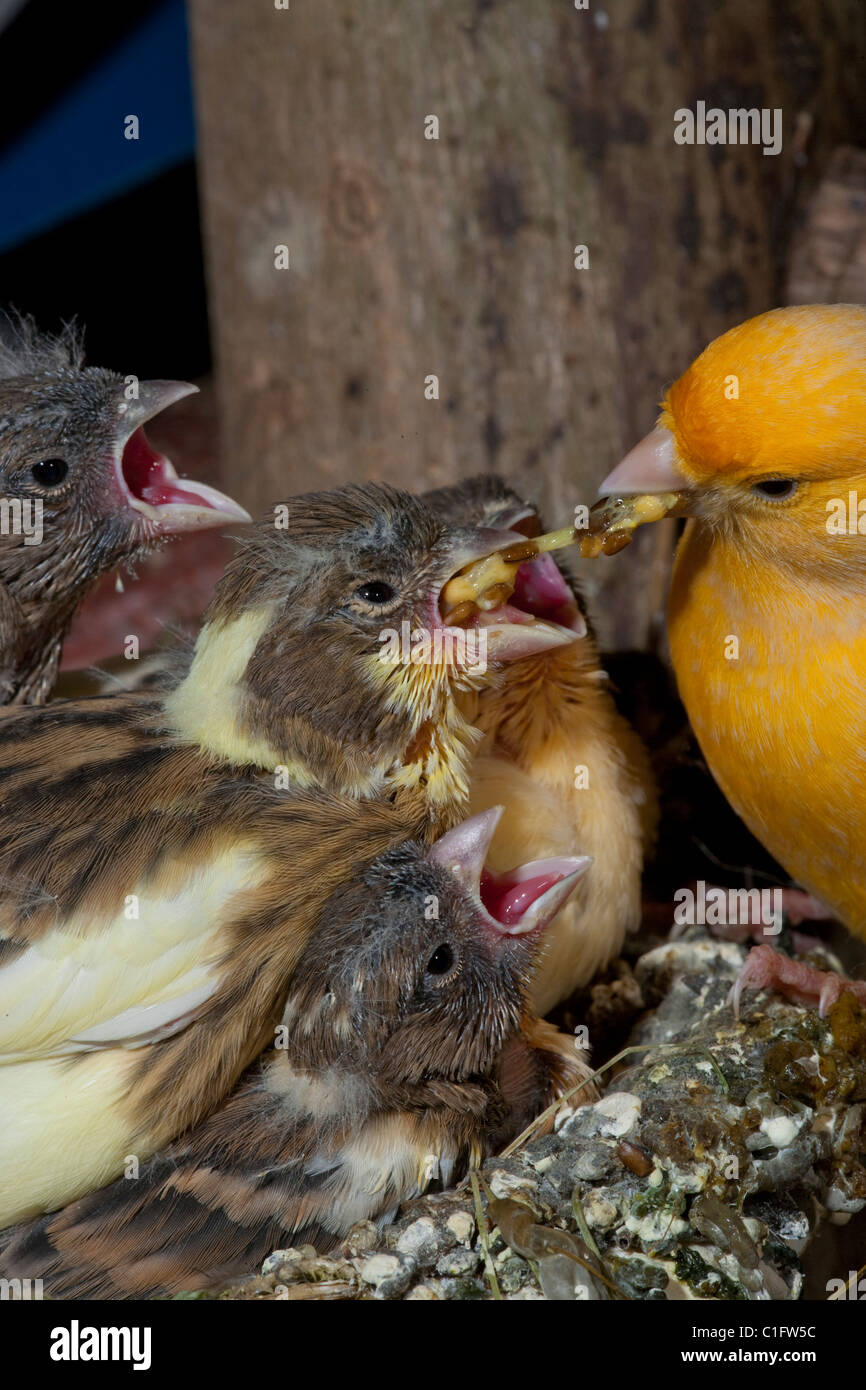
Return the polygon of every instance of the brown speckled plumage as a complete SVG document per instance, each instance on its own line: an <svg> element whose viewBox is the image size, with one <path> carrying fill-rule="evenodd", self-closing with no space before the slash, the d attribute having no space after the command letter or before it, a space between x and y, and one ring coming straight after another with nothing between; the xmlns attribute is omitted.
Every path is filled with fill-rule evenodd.
<svg viewBox="0 0 866 1390"><path fill-rule="evenodd" d="M537 1052L521 1066L520 1018L535 945L532 938L497 936L479 918L475 901L449 870L427 861L422 845L403 844L343 882L326 903L298 963L287 1001L285 1046L268 1052L215 1113L129 1176L1 1239L0 1276L40 1278L49 1297L134 1298L210 1286L247 1272L276 1246L310 1241L327 1250L359 1219L385 1220L436 1177L448 1182L518 1128L552 1096L556 1067ZM435 897L439 917L428 921L427 905Z"/></svg>
<svg viewBox="0 0 866 1390"><path fill-rule="evenodd" d="M296 500L288 532L262 522L226 569L186 677L165 695L126 693L0 714L0 790L5 812L0 830L0 933L13 953L10 966L0 965L1 1049L10 1065L0 1068L0 1107L10 1122L0 1155L18 1175L0 1219L58 1204L115 1174L126 1152L146 1155L215 1108L253 1058L270 1042L298 958L324 899L369 859L407 836L431 839L459 817L474 734L455 709L456 668L372 668L382 624L423 621L464 537L415 500L373 485ZM398 593L385 615L354 597L358 584L387 576ZM20 1107L43 1132L39 1174L29 1160ZM38 992L41 1007L30 1021L21 992ZM416 733L425 720L433 725L433 742L419 748ZM74 1119L97 1096L102 1110ZM27 1084L18 1063L39 1073ZM69 1154L81 1165L64 1177Z"/></svg>

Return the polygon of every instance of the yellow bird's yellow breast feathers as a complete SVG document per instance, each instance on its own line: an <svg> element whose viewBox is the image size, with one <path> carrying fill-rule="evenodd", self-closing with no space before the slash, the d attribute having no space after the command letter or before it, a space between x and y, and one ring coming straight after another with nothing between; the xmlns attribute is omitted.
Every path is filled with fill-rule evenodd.
<svg viewBox="0 0 866 1390"><path fill-rule="evenodd" d="M866 776L866 742L855 735L863 723L864 670L866 666L866 614L857 593L833 598L794 589L768 568L750 584L736 545L717 538L711 545L693 525L682 541L675 568L669 614L669 636L680 692L710 769L735 810L791 876L832 908L856 930L866 931L866 887L850 867L862 861L863 837L859 808ZM831 819L830 833L816 831L815 806Z"/></svg>

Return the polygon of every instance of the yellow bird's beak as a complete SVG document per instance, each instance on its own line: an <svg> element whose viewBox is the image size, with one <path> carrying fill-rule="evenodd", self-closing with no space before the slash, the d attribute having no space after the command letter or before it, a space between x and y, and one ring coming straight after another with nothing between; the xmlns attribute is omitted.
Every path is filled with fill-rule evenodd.
<svg viewBox="0 0 866 1390"><path fill-rule="evenodd" d="M676 459L674 436L666 426L658 426L643 438L623 459L599 486L599 494L623 496L634 494L677 493L688 487L689 483L679 468Z"/></svg>

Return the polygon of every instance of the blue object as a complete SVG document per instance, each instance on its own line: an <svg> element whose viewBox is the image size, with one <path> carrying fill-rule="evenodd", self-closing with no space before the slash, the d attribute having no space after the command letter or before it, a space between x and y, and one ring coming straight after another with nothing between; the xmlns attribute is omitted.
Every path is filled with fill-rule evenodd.
<svg viewBox="0 0 866 1390"><path fill-rule="evenodd" d="M167 0L53 105L0 157L0 253L123 193L188 159L194 154L195 133L184 0ZM137 116L139 139L125 138L126 117Z"/></svg>

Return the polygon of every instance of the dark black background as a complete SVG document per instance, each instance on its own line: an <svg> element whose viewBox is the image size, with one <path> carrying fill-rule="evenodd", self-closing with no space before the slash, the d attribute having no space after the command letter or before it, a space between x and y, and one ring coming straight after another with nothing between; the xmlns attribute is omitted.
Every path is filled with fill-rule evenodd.
<svg viewBox="0 0 866 1390"><path fill-rule="evenodd" d="M0 256L0 304L33 314L43 328L54 329L73 316L85 326L88 361L107 366L133 362L140 377L193 378L207 372L211 361L195 166L191 161L126 194ZM159 0L86 1L31 0L0 35L0 151L7 146L156 7Z"/></svg>

